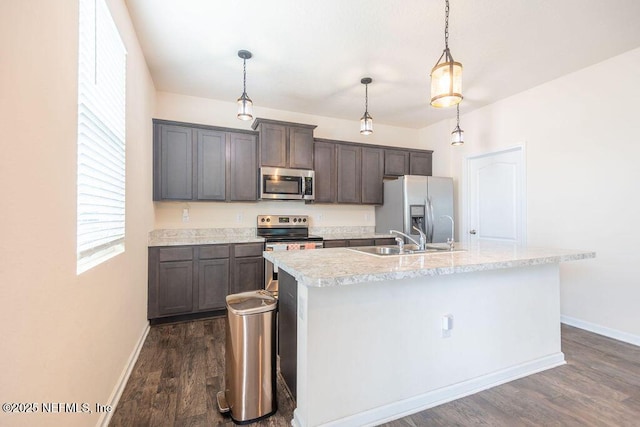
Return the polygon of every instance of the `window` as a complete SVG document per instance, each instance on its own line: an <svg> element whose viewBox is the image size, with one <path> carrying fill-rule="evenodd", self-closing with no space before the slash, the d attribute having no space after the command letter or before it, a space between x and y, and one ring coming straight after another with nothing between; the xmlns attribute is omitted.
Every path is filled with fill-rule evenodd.
<svg viewBox="0 0 640 427"><path fill-rule="evenodd" d="M104 0L80 0L79 5L78 137L77 144L77 273L79 274L124 251L125 223L125 99L126 51Z"/></svg>

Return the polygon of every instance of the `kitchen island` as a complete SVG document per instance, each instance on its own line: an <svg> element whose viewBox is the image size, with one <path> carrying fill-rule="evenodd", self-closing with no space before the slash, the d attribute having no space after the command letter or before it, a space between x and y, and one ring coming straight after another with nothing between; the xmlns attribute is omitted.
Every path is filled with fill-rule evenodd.
<svg viewBox="0 0 640 427"><path fill-rule="evenodd" d="M394 419L518 378L563 364L564 358L560 345L559 263L595 257L593 252L524 247L482 243L458 252L441 252L417 255L378 256L343 248L311 251L265 252L264 257L281 269L281 324L281 342L294 341L294 362L281 353L281 368L293 365L294 374L284 378L296 392L295 426L339 425L373 425ZM296 324L291 338L292 329L285 326L292 321Z"/></svg>

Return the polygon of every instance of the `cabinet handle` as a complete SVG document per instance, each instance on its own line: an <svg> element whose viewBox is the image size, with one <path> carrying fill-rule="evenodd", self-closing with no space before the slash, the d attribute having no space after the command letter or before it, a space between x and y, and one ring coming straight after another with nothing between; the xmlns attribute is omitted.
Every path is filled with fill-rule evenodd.
<svg viewBox="0 0 640 427"><path fill-rule="evenodd" d="M476 230L474 229L473 229L468 232L473 235L477 234L476 233Z"/></svg>

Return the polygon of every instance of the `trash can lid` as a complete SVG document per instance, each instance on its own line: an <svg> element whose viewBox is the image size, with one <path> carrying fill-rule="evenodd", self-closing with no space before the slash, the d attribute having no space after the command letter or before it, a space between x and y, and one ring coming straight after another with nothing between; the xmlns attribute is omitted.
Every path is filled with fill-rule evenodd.
<svg viewBox="0 0 640 427"><path fill-rule="evenodd" d="M277 306L277 300L272 296L270 292L263 290L252 291L228 295L226 298L227 309L236 315L247 315L260 313L275 310Z"/></svg>

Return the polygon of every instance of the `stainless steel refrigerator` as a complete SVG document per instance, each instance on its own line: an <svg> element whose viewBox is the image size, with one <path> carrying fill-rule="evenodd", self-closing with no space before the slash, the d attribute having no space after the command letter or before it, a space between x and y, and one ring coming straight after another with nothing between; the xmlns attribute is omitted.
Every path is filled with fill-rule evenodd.
<svg viewBox="0 0 640 427"><path fill-rule="evenodd" d="M446 243L448 238L452 238L454 217L453 206L453 179L449 177L435 177L427 176L407 175L394 180L384 180L384 204L375 208L376 233L387 234L391 230L401 231L417 239L420 234L412 228L415 226L423 230L427 237L427 243Z"/></svg>

